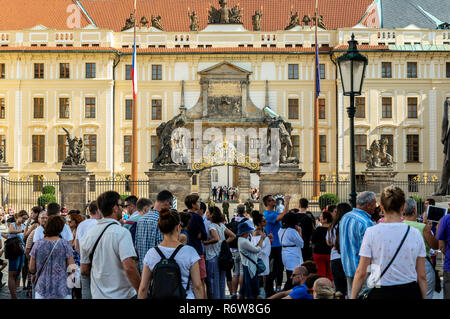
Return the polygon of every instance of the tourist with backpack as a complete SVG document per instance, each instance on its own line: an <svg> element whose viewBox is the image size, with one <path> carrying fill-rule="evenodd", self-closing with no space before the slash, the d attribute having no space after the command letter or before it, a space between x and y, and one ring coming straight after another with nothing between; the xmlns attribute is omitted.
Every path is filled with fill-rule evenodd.
<svg viewBox="0 0 450 319"><path fill-rule="evenodd" d="M232 284L232 288L230 291L231 299L237 299L238 286L242 286L242 272L241 261L239 252L238 247L238 239L236 238L229 243L230 249L232 253L234 262L233 271ZM236 235L238 231L238 224L246 222L250 228L254 228L250 225L250 221L244 216L245 212L245 205L238 205L236 210L237 216L232 219L231 222L225 226L232 231Z"/></svg>
<svg viewBox="0 0 450 319"><path fill-rule="evenodd" d="M246 222L238 224L238 247L241 259L243 279L240 291L240 299L256 299L259 294L259 283L258 274L265 270L264 264L261 265L261 260L257 258L261 249L266 236L263 232L260 239L255 246L250 240L250 236L253 230Z"/></svg>
<svg viewBox="0 0 450 319"><path fill-rule="evenodd" d="M179 237L181 230L181 222L179 214L175 211L165 208L160 210L159 215L158 227L163 235L163 241L157 246L150 249L145 256L141 282L139 288L138 295L138 299L204 299L204 295L200 275L199 263L200 257L194 248L190 246L180 244Z"/></svg>
<svg viewBox="0 0 450 319"><path fill-rule="evenodd" d="M122 227L119 221L122 217L122 201L120 195L114 191L108 191L100 195L97 200L97 204L104 218L98 221L96 225L90 229L80 241L81 263L81 274L90 275L90 287L92 299L131 299L136 298L140 282L140 276L134 260L136 254L133 244L130 232Z"/></svg>
<svg viewBox="0 0 450 319"><path fill-rule="evenodd" d="M207 286L208 284L211 299L225 299L225 269L221 268L219 264L219 254L221 253L221 249L229 249L228 245L222 246L223 241L229 243L235 238L235 234L230 231L226 226L222 224L222 214L219 208L215 206L209 208L207 214L207 218L210 222L208 232L208 239L203 242L205 249L205 255L207 274ZM225 234L229 237L225 241Z"/></svg>

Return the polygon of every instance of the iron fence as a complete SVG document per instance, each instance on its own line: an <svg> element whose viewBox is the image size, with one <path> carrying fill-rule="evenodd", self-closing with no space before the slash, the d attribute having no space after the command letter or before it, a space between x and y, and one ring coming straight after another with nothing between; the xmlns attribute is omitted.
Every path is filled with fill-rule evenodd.
<svg viewBox="0 0 450 319"><path fill-rule="evenodd" d="M91 201L96 200L98 196L104 192L113 190L124 196L131 195L132 187L135 186L137 191L137 198L145 197L149 197L149 180L143 180L134 181L122 180L119 181L115 180L103 180L89 181L88 179L86 188L87 194L87 200Z"/></svg>

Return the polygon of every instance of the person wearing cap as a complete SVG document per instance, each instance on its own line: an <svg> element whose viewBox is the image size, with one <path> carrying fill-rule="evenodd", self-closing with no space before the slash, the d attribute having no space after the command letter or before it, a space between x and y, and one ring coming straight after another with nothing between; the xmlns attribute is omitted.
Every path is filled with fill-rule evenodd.
<svg viewBox="0 0 450 319"><path fill-rule="evenodd" d="M250 241L250 234L255 230L246 223L240 223L238 226L238 230L237 234L238 238L238 249L240 254L243 271L243 282L239 293L241 299L256 299L259 293L259 281L256 273L257 269L257 260L258 254L261 250L264 240L266 237L265 233L261 233L261 237L256 246Z"/></svg>

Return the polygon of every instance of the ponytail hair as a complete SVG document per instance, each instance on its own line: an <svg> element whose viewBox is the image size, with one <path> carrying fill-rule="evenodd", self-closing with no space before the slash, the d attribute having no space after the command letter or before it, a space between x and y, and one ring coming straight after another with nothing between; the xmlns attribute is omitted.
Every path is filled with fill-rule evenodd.
<svg viewBox="0 0 450 319"><path fill-rule="evenodd" d="M180 217L177 211L170 210L166 208L160 210L159 215L158 227L163 234L168 234L172 232L178 224L179 226L181 222L181 221Z"/></svg>

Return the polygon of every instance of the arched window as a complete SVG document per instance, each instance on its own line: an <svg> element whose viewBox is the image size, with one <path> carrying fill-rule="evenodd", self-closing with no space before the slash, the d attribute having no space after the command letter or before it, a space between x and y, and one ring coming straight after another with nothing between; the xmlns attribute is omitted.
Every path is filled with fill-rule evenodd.
<svg viewBox="0 0 450 319"><path fill-rule="evenodd" d="M216 169L212 169L211 176L212 174L212 181L213 183L217 183L218 181L218 170Z"/></svg>

